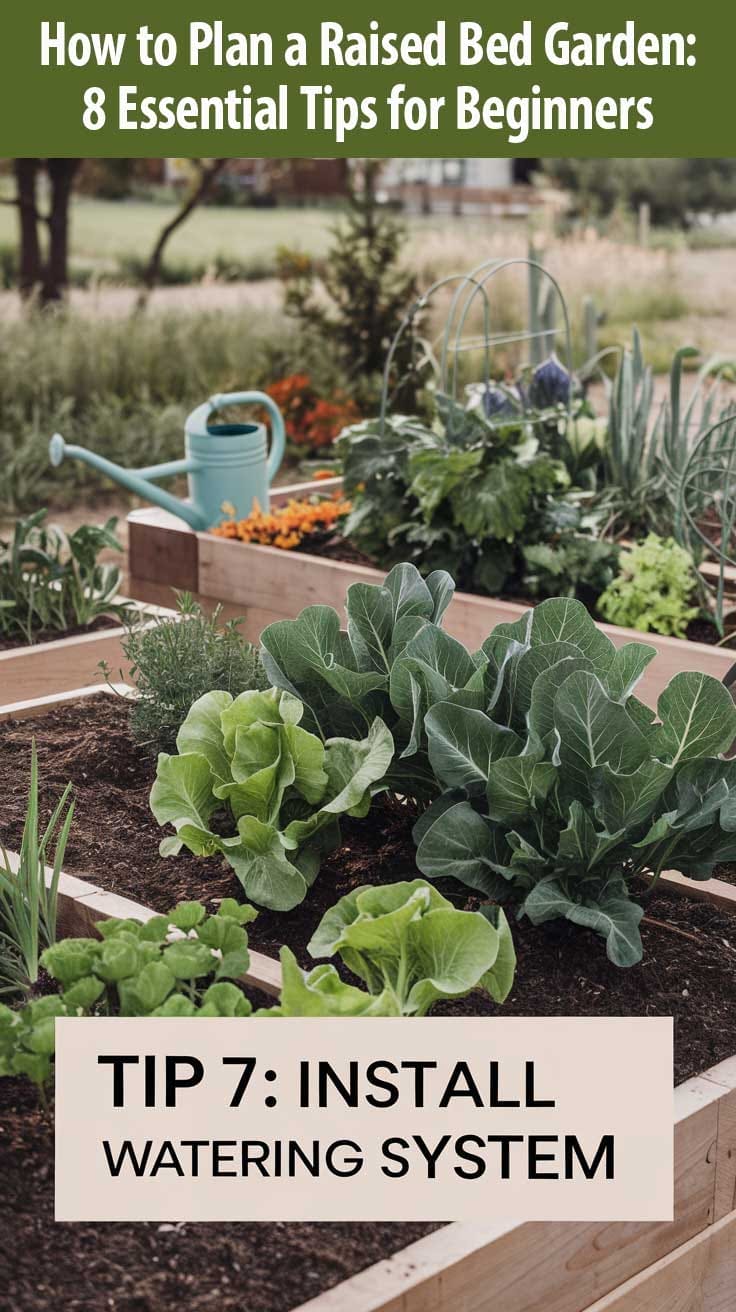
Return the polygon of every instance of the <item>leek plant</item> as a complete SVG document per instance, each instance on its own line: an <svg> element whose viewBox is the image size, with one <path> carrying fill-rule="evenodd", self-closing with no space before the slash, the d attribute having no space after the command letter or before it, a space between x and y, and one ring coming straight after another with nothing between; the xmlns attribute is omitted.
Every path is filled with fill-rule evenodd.
<svg viewBox="0 0 736 1312"><path fill-rule="evenodd" d="M38 980L41 953L56 942L58 885L75 804L70 799L71 784L67 785L44 831L40 833L39 822L37 753L34 739L32 748L30 789L20 852L16 868L4 846L0 845L0 993L30 991ZM48 881L46 875L47 861L51 862L51 848L54 856Z"/></svg>

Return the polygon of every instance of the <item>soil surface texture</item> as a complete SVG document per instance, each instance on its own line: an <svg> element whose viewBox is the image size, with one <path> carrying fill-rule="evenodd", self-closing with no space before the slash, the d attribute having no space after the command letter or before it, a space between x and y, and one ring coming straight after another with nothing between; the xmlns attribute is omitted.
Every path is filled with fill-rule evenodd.
<svg viewBox="0 0 736 1312"><path fill-rule="evenodd" d="M285 1312L437 1228L437 1224L321 1224L311 1223L113 1224L55 1223L53 1212L53 1114L40 1112L35 1092L26 1081L2 1079L0 1086L0 1312L181 1312L211 1312Z"/></svg>
<svg viewBox="0 0 736 1312"><path fill-rule="evenodd" d="M26 649L47 643L113 628L121 627L123 620L114 616L103 615L98 617L88 625L81 625L62 630L51 629L33 631L33 644L28 644L23 637L6 637L0 636L0 651L16 650L20 648Z"/></svg>
<svg viewBox="0 0 736 1312"><path fill-rule="evenodd" d="M75 815L64 864L67 871L164 912L181 899L198 898L213 909L223 896L244 896L231 870L217 858L196 858L187 853L164 860L157 851L163 832L149 812L148 797L155 769L151 755L133 742L128 729L128 708L122 700L104 694L81 703L70 703L42 717L0 725L0 838L7 847L19 847L25 811L32 737L37 741L43 815L47 815L68 780L74 782ZM616 968L607 959L601 938L561 921L534 928L526 920L512 924L519 963L514 987L501 1015L672 1015L675 1020L675 1080L676 1084L736 1053L736 914L659 888L651 900L642 927L643 963L629 969ZM343 822L343 846L327 858L305 902L287 914L263 910L248 928L251 947L272 956L287 942L305 966L313 964L306 947L325 910L357 885L417 877L411 833L412 816L403 806L376 804L367 820ZM484 995L477 992L460 1001L438 1007L437 1012L498 1015L499 1009ZM444 881L439 887L459 905L475 905L455 881Z"/></svg>

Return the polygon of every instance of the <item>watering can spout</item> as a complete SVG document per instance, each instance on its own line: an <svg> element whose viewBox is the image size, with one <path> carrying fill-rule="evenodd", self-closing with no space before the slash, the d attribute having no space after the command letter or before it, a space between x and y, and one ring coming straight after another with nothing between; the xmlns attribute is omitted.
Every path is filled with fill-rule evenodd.
<svg viewBox="0 0 736 1312"><path fill-rule="evenodd" d="M84 447L67 443L60 433L54 433L49 444L49 455L52 466L58 467L65 458L77 459L97 470L128 490L185 520L193 529L202 529L208 527L201 513L192 505L155 486L154 479L179 474L192 473L197 465L189 458L137 470L128 470L108 459Z"/></svg>
<svg viewBox="0 0 736 1312"><path fill-rule="evenodd" d="M261 392L235 392L215 395L188 415L185 425L185 458L130 471L84 447L67 444L59 432L50 439L49 453L52 466L59 466L66 456L80 460L132 492L179 517L195 530L205 530L220 522L231 507L237 517L248 516L256 502L265 510L269 503L269 486L279 467L286 446L283 417L271 397ZM217 412L229 406L256 406L270 416L271 433L270 452L267 446L266 428L259 422L218 423L212 421ZM189 500L182 500L156 486L156 480L182 474L188 475Z"/></svg>

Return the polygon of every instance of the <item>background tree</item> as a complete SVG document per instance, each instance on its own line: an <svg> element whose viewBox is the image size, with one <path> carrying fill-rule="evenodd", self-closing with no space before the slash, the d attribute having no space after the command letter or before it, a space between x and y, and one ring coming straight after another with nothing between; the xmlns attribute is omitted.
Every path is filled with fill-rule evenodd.
<svg viewBox="0 0 736 1312"><path fill-rule="evenodd" d="M138 307L143 308L160 278L165 248L172 235L210 194L226 163L226 158L208 160L194 159L192 163L194 168L194 179L179 208L172 218L162 227L149 257L143 269L142 278L143 288L138 299Z"/></svg>
<svg viewBox="0 0 736 1312"><path fill-rule="evenodd" d="M12 162L17 194L6 202L17 207L19 219L19 290L24 299L36 294L43 305L62 300L68 282L69 210L72 187L81 162L77 159L47 159L17 158ZM39 179L44 172L49 176L48 209L42 213L39 207L38 194ZM40 231L44 226L47 231L45 256Z"/></svg>
<svg viewBox="0 0 736 1312"><path fill-rule="evenodd" d="M381 161L364 161L354 169L348 196L348 208L344 219L332 228L333 241L319 270L310 259L299 252L281 248L279 255L280 272L285 288L285 309L306 329L318 335L349 378L355 399L364 405L374 404L388 349L408 306L418 293L414 275L403 267L399 258L407 235L404 226L378 202L376 187ZM395 356L395 382L402 390L402 402L406 404L414 349L410 335L406 337Z"/></svg>
<svg viewBox="0 0 736 1312"><path fill-rule="evenodd" d="M635 211L642 202L649 204L652 221L657 224L689 227L698 214L706 213L711 215L736 210L736 159L627 159L611 158L607 159L548 159L543 162L544 171L572 194L574 212L585 218L607 217L618 205Z"/></svg>

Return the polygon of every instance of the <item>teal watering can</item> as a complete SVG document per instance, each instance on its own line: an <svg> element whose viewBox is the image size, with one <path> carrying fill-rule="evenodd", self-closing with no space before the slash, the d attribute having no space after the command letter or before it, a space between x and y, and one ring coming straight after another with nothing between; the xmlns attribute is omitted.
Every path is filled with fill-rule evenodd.
<svg viewBox="0 0 736 1312"><path fill-rule="evenodd" d="M81 460L141 497L178 516L195 530L205 530L220 522L233 507L237 518L246 517L251 511L255 500L264 511L268 508L270 484L281 464L285 446L285 432L281 412L269 396L256 390L215 395L194 410L185 422L185 458L135 470L128 470L83 447L67 444L58 432L51 438L49 452L52 465L57 467L66 455ZM268 454L265 425L257 423L211 423L212 417L225 407L244 404L264 406L271 417L271 450ZM182 500L156 486L156 480L183 473L188 475L189 500Z"/></svg>

